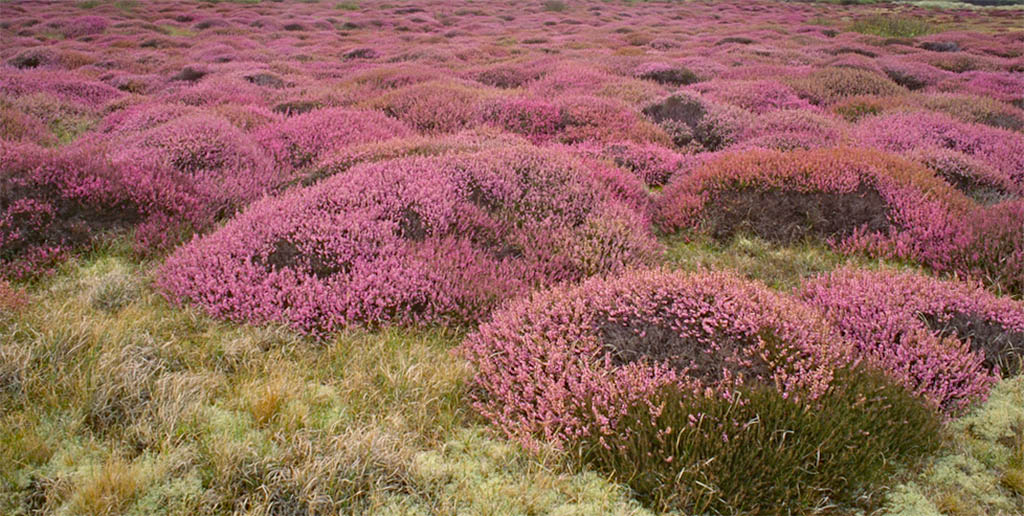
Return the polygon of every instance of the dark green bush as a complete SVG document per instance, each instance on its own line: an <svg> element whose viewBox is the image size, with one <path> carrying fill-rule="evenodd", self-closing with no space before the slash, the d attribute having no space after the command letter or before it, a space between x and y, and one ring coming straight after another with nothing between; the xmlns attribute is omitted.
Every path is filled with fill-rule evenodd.
<svg viewBox="0 0 1024 516"><path fill-rule="evenodd" d="M939 444L940 417L907 391L885 379L880 373L859 368L840 371L832 388L816 401L803 403L784 399L775 388L766 386L748 390L730 402L720 398L692 398L674 387L663 389L652 406L660 408L660 414L645 403L632 407L612 434L592 437L578 444L577 455L581 465L588 465L630 487L642 503L657 510L679 509L687 513L782 515L808 513L826 503L844 506L869 505L870 495L893 474L895 469L935 450Z"/></svg>

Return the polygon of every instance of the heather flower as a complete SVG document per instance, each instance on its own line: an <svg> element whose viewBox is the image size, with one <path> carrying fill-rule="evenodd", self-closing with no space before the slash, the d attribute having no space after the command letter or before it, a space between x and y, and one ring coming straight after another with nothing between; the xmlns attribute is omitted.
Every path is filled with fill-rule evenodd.
<svg viewBox="0 0 1024 516"><path fill-rule="evenodd" d="M1024 306L1019 302L997 297L976 285L934 279L920 274L845 269L811 280L801 288L800 295L807 303L820 309L854 345L858 357L863 357L882 368L916 394L921 394L950 414L960 413L971 404L985 399L989 390L1001 375L1018 372L1024 352Z"/></svg>
<svg viewBox="0 0 1024 516"><path fill-rule="evenodd" d="M254 135L254 139L270 153L279 164L299 168L310 164L331 151L349 145L366 143L410 135L411 131L403 124L376 112L343 108L326 108L291 117L276 123L263 126Z"/></svg>
<svg viewBox="0 0 1024 516"><path fill-rule="evenodd" d="M794 398L813 398L829 386L833 369L847 352L843 342L813 310L761 286L723 273L690 274L662 271L635 271L610 279L592 279L576 287L562 286L510 302L464 342L459 351L476 367L474 407L509 436L530 445L541 441L559 444L610 429L629 406L653 396L662 386L674 383L692 396L728 396L741 385L769 385Z"/></svg>
<svg viewBox="0 0 1024 516"><path fill-rule="evenodd" d="M278 320L308 334L323 335L353 324L474 323L501 301L529 288L559 281L572 281L650 261L659 248L646 230L647 219L615 196L606 177L589 170L584 164L558 153L515 146L462 156L405 159L360 165L313 186L259 202L218 231L178 250L161 269L159 284L173 300L194 302L215 316L258 323ZM623 172L620 181L637 181Z"/></svg>

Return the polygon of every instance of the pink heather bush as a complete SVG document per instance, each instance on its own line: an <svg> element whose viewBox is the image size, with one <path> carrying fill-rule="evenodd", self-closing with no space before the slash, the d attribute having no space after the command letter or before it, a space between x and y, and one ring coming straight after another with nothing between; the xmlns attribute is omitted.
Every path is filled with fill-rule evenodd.
<svg viewBox="0 0 1024 516"><path fill-rule="evenodd" d="M1010 130L1024 131L1024 111L1006 103L987 97L974 95L952 94L934 94L921 99L922 106L930 110L942 112L965 122L978 123Z"/></svg>
<svg viewBox="0 0 1024 516"><path fill-rule="evenodd" d="M571 281L651 261L660 248L646 230L647 220L610 192L606 178L597 177L580 162L564 154L525 147L512 147L468 155L407 159L362 165L313 186L257 203L218 232L196 240L173 254L161 268L159 284L173 300L195 302L214 316L259 323L278 320L304 332L323 336L352 324L474 323L501 301L533 287L559 281ZM625 173L619 173L620 182L638 182Z"/></svg>
<svg viewBox="0 0 1024 516"><path fill-rule="evenodd" d="M1015 200L981 208L973 211L966 224L971 235L970 243L959 249L955 257L957 270L970 277L979 279L997 291L1002 291L1019 298L1024 297L1024 200Z"/></svg>
<svg viewBox="0 0 1024 516"><path fill-rule="evenodd" d="M92 108L97 108L122 96L122 92L101 82L84 79L70 73L48 70L33 70L20 71L12 70L4 70L0 77L0 93L14 97L36 93L49 93L62 100L80 103Z"/></svg>
<svg viewBox="0 0 1024 516"><path fill-rule="evenodd" d="M896 257L914 259L939 269L950 267L951 253L967 244L971 237L964 233L960 221L971 209L971 202L922 166L881 152L848 148L785 152L753 150L726 154L669 184L658 199L655 208L655 222L665 231L673 232L686 228L698 228L712 233L717 238L731 238L738 230L749 230L765 238L787 242L809 237L823 238L842 250L866 250Z"/></svg>
<svg viewBox="0 0 1024 516"><path fill-rule="evenodd" d="M910 90L918 90L934 86L954 75L950 72L935 67L926 63L897 58L881 59L881 69L893 82Z"/></svg>
<svg viewBox="0 0 1024 516"><path fill-rule="evenodd" d="M530 445L548 441L557 444L611 431L628 406L649 398L663 386L672 382L694 396L729 396L739 385L760 383L778 388L785 396L813 398L827 388L839 359L849 353L843 342L814 311L762 286L722 273L687 274L678 272L635 271L613 279L594 278L576 287L562 286L510 302L464 342L460 351L476 367L474 407L508 435Z"/></svg>
<svg viewBox="0 0 1024 516"><path fill-rule="evenodd" d="M297 168L311 164L331 151L349 145L367 143L411 135L412 131L403 124L378 112L340 108L326 108L291 117L276 123L264 126L255 133L254 138L281 164Z"/></svg>
<svg viewBox="0 0 1024 516"><path fill-rule="evenodd" d="M815 109L808 101L799 97L793 89L777 81L772 80L726 81L713 80L690 86L691 90L699 92L704 97L720 103L730 104L757 113L763 113L774 110L785 109L811 110Z"/></svg>
<svg viewBox="0 0 1024 516"><path fill-rule="evenodd" d="M197 115L202 112L195 107L176 104L150 103L141 103L114 112L105 117L98 126L99 131L105 133L135 133L151 129L175 119L189 115Z"/></svg>
<svg viewBox="0 0 1024 516"><path fill-rule="evenodd" d="M129 200L127 189L95 149L87 147L50 150L27 144L18 144L0 140L0 277L23 278L46 272L72 249L90 244L100 232L129 226L139 219L138 207Z"/></svg>
<svg viewBox="0 0 1024 516"><path fill-rule="evenodd" d="M525 146L528 142L524 138L494 129L485 127L442 136L423 136L417 135L401 138L395 138L378 142L346 146L328 153L313 166L315 172L312 179L319 179L344 172L361 163L376 162L408 157L424 157L476 153L483 150Z"/></svg>
<svg viewBox="0 0 1024 516"><path fill-rule="evenodd" d="M19 141L44 145L52 145L57 141L52 133L38 119L11 107L5 106L0 102L0 140Z"/></svg>
<svg viewBox="0 0 1024 516"><path fill-rule="evenodd" d="M895 96L908 91L885 76L873 72L851 68L841 68L833 67L819 69L804 77L798 77L785 80L799 95L814 104L830 104L847 97L862 95Z"/></svg>
<svg viewBox="0 0 1024 516"><path fill-rule="evenodd" d="M920 149L915 149L904 154L908 159L919 162L936 172L938 176L954 187L982 204L991 204L1017 197L1024 196L1024 184L1018 184L1008 175L987 165L983 161L959 151L935 147L927 147Z"/></svg>
<svg viewBox="0 0 1024 516"><path fill-rule="evenodd" d="M700 156L680 154L655 144L641 144L630 142L620 142L604 144L593 142L584 142L572 148L585 156L602 159L610 160L616 165L632 172L649 187L663 186L675 173L684 173L693 169L701 160Z"/></svg>
<svg viewBox="0 0 1024 516"><path fill-rule="evenodd" d="M558 103L562 111L564 127L557 139L563 143L575 143L587 141L619 141L626 140L643 143L649 142L667 144L669 140L665 132L644 119L633 109L621 102L610 99L588 96L573 96L559 99Z"/></svg>
<svg viewBox="0 0 1024 516"><path fill-rule="evenodd" d="M644 108L643 113L665 131L676 145L686 150L695 152L719 150L743 139L753 124L755 117L745 110L732 106L712 102L695 93L687 91L680 91Z"/></svg>
<svg viewBox="0 0 1024 516"><path fill-rule="evenodd" d="M455 132L472 126L477 121L477 106L487 93L486 90L472 87L468 84L447 80L415 84L384 95L367 103L367 107L382 109L384 113L405 123L422 133L433 134Z"/></svg>
<svg viewBox="0 0 1024 516"><path fill-rule="evenodd" d="M529 97L495 99L485 102L481 108L480 116L484 123L500 128L513 133L525 136L532 142L538 144L552 140L565 128L567 119L560 106L556 103Z"/></svg>
<svg viewBox="0 0 1024 516"><path fill-rule="evenodd" d="M938 85L938 89L945 91L962 92L987 97L1006 102L1015 103L1019 107L1024 108L1024 78L1021 73L1001 72L970 71L956 76L943 83Z"/></svg>
<svg viewBox="0 0 1024 516"><path fill-rule="evenodd" d="M882 368L913 392L924 396L950 414L960 413L971 404L985 399L990 388L1003 373L1019 371L1019 359L1024 356L1024 304L995 296L979 287L953 281L941 281L919 274L845 269L808 281L802 288L799 296L810 305L819 308L853 344L857 354Z"/></svg>
<svg viewBox="0 0 1024 516"><path fill-rule="evenodd" d="M73 39L83 36L98 34L104 32L109 24L106 18L98 16L83 16L72 19L61 27L61 31L64 36L69 39Z"/></svg>
<svg viewBox="0 0 1024 516"><path fill-rule="evenodd" d="M1024 184L1024 134L982 125L959 122L945 115L934 113L897 113L891 115L864 119L855 130L855 138L864 145L895 152L906 152L911 150L932 147L952 149L973 156L1011 178L1015 183Z"/></svg>
<svg viewBox="0 0 1024 516"><path fill-rule="evenodd" d="M150 164L158 162L182 173L196 175L206 172L218 172L235 176L245 176L259 173L270 166L267 156L241 131L222 118L208 115L193 115L178 118L127 138L114 148L114 160L118 162L138 162L145 161Z"/></svg>

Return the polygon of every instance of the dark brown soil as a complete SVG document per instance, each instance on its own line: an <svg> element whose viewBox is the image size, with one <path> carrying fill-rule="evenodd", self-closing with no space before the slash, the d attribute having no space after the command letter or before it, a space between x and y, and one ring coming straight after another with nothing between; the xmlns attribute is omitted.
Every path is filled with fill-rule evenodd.
<svg viewBox="0 0 1024 516"><path fill-rule="evenodd" d="M941 316L934 314L925 314L920 316L930 330L944 337L955 336L962 341L970 340L972 349L982 351L985 357L984 366L991 370L998 364L1003 376L1014 376L1021 373L1024 356L1024 332L1012 331L997 323L985 319L975 314L958 312Z"/></svg>
<svg viewBox="0 0 1024 516"><path fill-rule="evenodd" d="M351 263L333 261L317 253L306 253L293 242L286 239L278 239L274 245L274 249L265 257L256 255L252 259L253 263L264 267L268 272L280 270L286 268L306 272L320 279L324 279L334 275L348 273L351 268Z"/></svg>
<svg viewBox="0 0 1024 516"><path fill-rule="evenodd" d="M290 101L275 105L272 109L272 111L287 116L292 116L309 112L314 110L320 107L319 103L311 101Z"/></svg>
<svg viewBox="0 0 1024 516"><path fill-rule="evenodd" d="M661 84L677 86L692 84L700 81L696 74L691 71L684 68L674 68L672 69L655 71L642 74L638 76L641 79L651 80Z"/></svg>
<svg viewBox="0 0 1024 516"><path fill-rule="evenodd" d="M647 320L622 321L618 319L614 322L603 322L598 328L600 337L614 364L619 366L636 362L666 363L677 370L688 369L688 376L712 384L723 379L723 369L742 374L747 379L772 377L773 372L767 363L757 358L751 366L739 366L726 359L741 354L737 352L755 343L722 332L707 339L720 345L718 350L709 350L706 345L690 338L681 337L680 332L665 324L657 324Z"/></svg>
<svg viewBox="0 0 1024 516"><path fill-rule="evenodd" d="M194 82L199 80L206 76L207 72L190 66L184 68L177 74L171 77L171 81L177 81Z"/></svg>
<svg viewBox="0 0 1024 516"><path fill-rule="evenodd" d="M706 203L702 223L705 230L716 240L727 241L740 232L752 234L774 243L791 244L807 240L825 240L845 237L862 228L871 233L885 232L889 229L888 208L884 198L872 187L862 185L851 193L803 192L775 189L762 190L753 188L731 189L720 192Z"/></svg>
<svg viewBox="0 0 1024 516"><path fill-rule="evenodd" d="M260 86L278 89L284 88L286 84L284 80L277 76L269 73L257 73L255 74L247 75L244 77L246 81Z"/></svg>

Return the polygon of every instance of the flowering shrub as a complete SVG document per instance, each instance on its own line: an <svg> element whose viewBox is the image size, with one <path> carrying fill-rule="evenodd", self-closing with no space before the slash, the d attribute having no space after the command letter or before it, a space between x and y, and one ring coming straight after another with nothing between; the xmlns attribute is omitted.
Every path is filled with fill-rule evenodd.
<svg viewBox="0 0 1024 516"><path fill-rule="evenodd" d="M978 159L959 151L943 148L927 147L922 149L915 149L904 154L908 158L921 163L933 170L944 180L965 194L982 204L992 204L1012 198L1024 195L1024 184L1017 184L1007 175L987 165Z"/></svg>
<svg viewBox="0 0 1024 516"><path fill-rule="evenodd" d="M879 74L859 69L834 67L820 69L811 73L805 77L789 79L785 81L802 97L814 104L830 104L847 97L859 95L872 95L889 96L898 95L907 91L888 78Z"/></svg>
<svg viewBox="0 0 1024 516"><path fill-rule="evenodd" d="M309 165L330 151L348 145L364 143L410 135L411 131L403 124L376 112L343 108L326 108L291 117L276 123L263 126L254 134L254 139L270 153L278 163L296 168Z"/></svg>
<svg viewBox="0 0 1024 516"><path fill-rule="evenodd" d="M854 345L858 356L866 358L886 371L912 391L925 396L947 413L959 413L972 403L985 399L989 390L1001 374L1020 372L1020 360L1024 355L1024 304L995 296L976 286L950 281L941 281L918 274L845 269L808 281L799 294L809 304L819 308Z"/></svg>
<svg viewBox="0 0 1024 516"><path fill-rule="evenodd" d="M479 128L448 135L431 137L418 135L363 144L346 146L327 153L314 167L314 172L302 180L306 186L319 179L344 172L361 163L377 162L407 157L421 157L475 153L487 149L496 149L526 145L527 141L520 137L488 128Z"/></svg>
<svg viewBox="0 0 1024 516"><path fill-rule="evenodd" d="M865 250L918 260L940 269L950 267L950 254L969 240L958 220L970 210L971 202L921 166L878 151L839 148L786 152L752 150L739 153L728 153L670 184L656 202L655 221L665 231L677 231L684 228L700 228L718 238L731 238L737 231L746 230L772 241L792 242L811 237L823 239L844 250Z"/></svg>
<svg viewBox="0 0 1024 516"><path fill-rule="evenodd" d="M700 81L699 77L693 72L682 66L665 63L655 62L640 65L634 72L635 77L641 79L654 81L658 83L673 86L678 86L690 84Z"/></svg>
<svg viewBox="0 0 1024 516"><path fill-rule="evenodd" d="M1009 177L1018 184L1024 184L1024 134L982 125L960 122L939 113L897 113L890 115L866 119L859 124L853 135L864 145L895 152L901 152L930 147L953 149L974 157Z"/></svg>
<svg viewBox="0 0 1024 516"><path fill-rule="evenodd" d="M729 398L740 386L765 385L793 398L813 398L828 389L835 365L845 351L843 343L814 311L760 285L722 273L687 274L677 272L637 271L612 279L592 279L577 287L559 287L509 303L463 343L461 351L477 369L474 381L478 389L474 406L505 433L530 445L541 441L562 443L593 435L608 435L629 405L647 399L667 384L677 385L690 396Z"/></svg>
<svg viewBox="0 0 1024 516"><path fill-rule="evenodd" d="M713 80L692 86L691 89L714 101L734 105L755 113L763 113L774 110L783 109L792 109L809 110L814 107L806 100L799 97L793 89L777 81L767 80L725 81Z"/></svg>
<svg viewBox="0 0 1024 516"><path fill-rule="evenodd" d="M49 145L55 143L55 138L45 126L37 119L11 107L0 104L0 139L11 141L22 141L44 145Z"/></svg>
<svg viewBox="0 0 1024 516"><path fill-rule="evenodd" d="M123 95L121 91L103 83L80 78L75 75L53 70L32 69L17 71L5 71L0 77L0 93L13 97L36 93L49 93L62 100L79 103L89 107L96 108Z"/></svg>
<svg viewBox="0 0 1024 516"><path fill-rule="evenodd" d="M952 74L928 64L909 60L887 59L881 65L883 71L893 82L910 90L918 90L935 85L949 78Z"/></svg>
<svg viewBox="0 0 1024 516"><path fill-rule="evenodd" d="M606 159L634 173L649 187L663 186L675 173L687 173L704 160L701 156L680 154L655 144L641 144L630 142L620 142L605 144L593 142L584 142L572 148L578 152L589 157Z"/></svg>
<svg viewBox="0 0 1024 516"><path fill-rule="evenodd" d="M61 27L62 34L67 38L71 39L83 36L98 34L104 32L110 23L106 18L98 16L83 16L72 19Z"/></svg>
<svg viewBox="0 0 1024 516"><path fill-rule="evenodd" d="M453 132L470 127L476 120L478 103L485 97L485 91L459 82L451 81L430 81L405 87L389 93L367 103L367 106L383 110L388 116L401 120L422 133L431 134Z"/></svg>
<svg viewBox="0 0 1024 516"><path fill-rule="evenodd" d="M928 109L945 113L965 122L978 123L1000 128L1020 131L1024 130L1024 111L992 98L974 95L952 94L937 94L929 96L922 100L922 105Z"/></svg>
<svg viewBox="0 0 1024 516"><path fill-rule="evenodd" d="M0 277L21 278L45 272L74 248L90 244L99 232L129 226L138 219L138 208L131 203L123 185L92 148L44 149L28 144L16 144L0 140L0 224Z"/></svg>
<svg viewBox="0 0 1024 516"><path fill-rule="evenodd" d="M567 120L560 106L555 103L528 97L516 97L518 98L497 99L487 102L482 106L480 116L484 122L514 133L525 136L535 143L542 143L555 138L557 134L565 128Z"/></svg>
<svg viewBox="0 0 1024 516"><path fill-rule="evenodd" d="M474 322L497 303L532 286L576 279L650 261L659 248L646 230L646 219L614 196L602 180L578 162L562 154L517 147L464 156L407 159L362 165L310 187L260 202L217 232L189 244L172 255L161 269L159 283L172 299L197 303L216 316L253 322L282 321L301 331L321 336L351 324Z"/></svg>
<svg viewBox="0 0 1024 516"><path fill-rule="evenodd" d="M691 92L679 92L644 108L643 113L665 130L676 145L698 151L702 150L711 151L720 149L741 139L745 131L753 122L753 116L741 109L731 106L710 102Z"/></svg>

